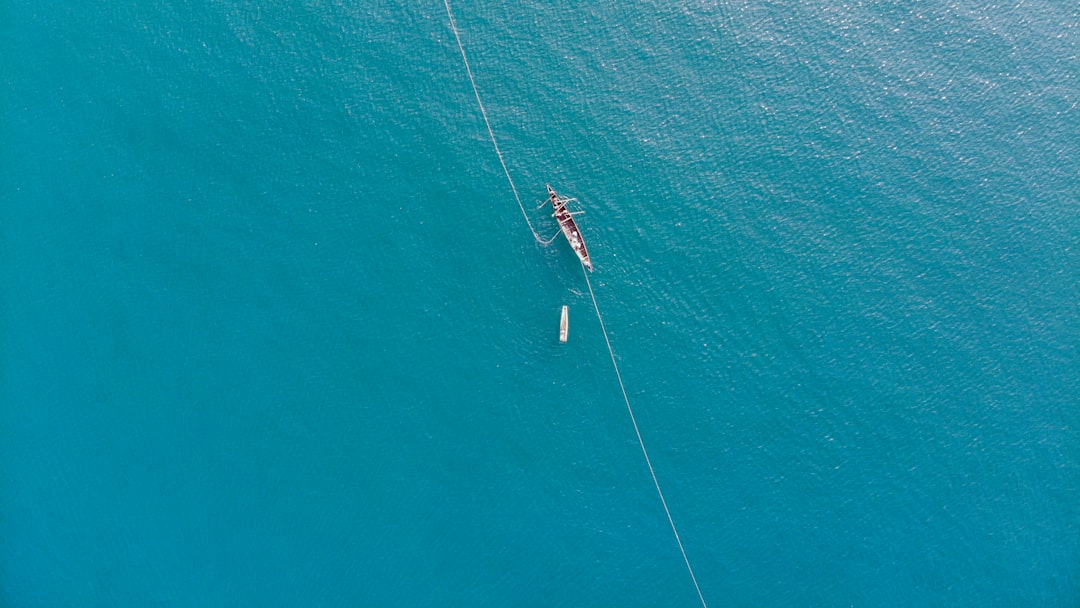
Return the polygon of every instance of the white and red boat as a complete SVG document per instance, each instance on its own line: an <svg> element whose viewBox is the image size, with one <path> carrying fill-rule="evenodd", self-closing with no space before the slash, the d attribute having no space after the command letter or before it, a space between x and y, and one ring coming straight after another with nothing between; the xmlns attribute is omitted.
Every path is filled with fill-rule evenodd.
<svg viewBox="0 0 1080 608"><path fill-rule="evenodd" d="M582 263L589 271L593 269L585 243L573 217L576 213L569 211L566 204L576 199L559 196L549 184L548 187L549 199L545 202L550 202L553 208L553 215L559 224L562 233L568 241L571 247Z"/></svg>

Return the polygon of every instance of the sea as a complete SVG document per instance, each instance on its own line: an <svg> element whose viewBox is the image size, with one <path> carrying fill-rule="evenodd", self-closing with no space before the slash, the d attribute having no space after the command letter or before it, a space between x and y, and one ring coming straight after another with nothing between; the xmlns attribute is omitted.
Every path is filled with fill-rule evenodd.
<svg viewBox="0 0 1080 608"><path fill-rule="evenodd" d="M1055 0L618 0L409 0L178 0L41 2L6 0L0 5L0 605L7 607L419 606L1080 607L1080 6ZM586 275L564 238L542 245L559 228L542 204L548 183L572 202L596 271ZM493 143L450 22L449 5L497 146ZM569 341L558 341L561 306L569 306Z"/></svg>

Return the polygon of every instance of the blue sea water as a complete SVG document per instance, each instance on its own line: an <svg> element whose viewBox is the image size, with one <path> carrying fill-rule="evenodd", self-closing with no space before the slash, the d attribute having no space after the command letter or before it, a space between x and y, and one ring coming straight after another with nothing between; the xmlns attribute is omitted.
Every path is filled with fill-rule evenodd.
<svg viewBox="0 0 1080 608"><path fill-rule="evenodd" d="M542 248L530 235L489 139L441 2L79 2L56 5L9 0L0 11L0 605L16 606L693 606L699 603L634 434L580 268L565 242ZM527 208L544 198L544 183L580 199L596 294L642 435L709 606L1080 606L1080 42L1080 9L1071 2L936 0L901 2L559 2L454 2L456 20L499 144ZM557 343L560 305L570 305L570 342ZM532 222L554 233L547 214L529 209Z"/></svg>

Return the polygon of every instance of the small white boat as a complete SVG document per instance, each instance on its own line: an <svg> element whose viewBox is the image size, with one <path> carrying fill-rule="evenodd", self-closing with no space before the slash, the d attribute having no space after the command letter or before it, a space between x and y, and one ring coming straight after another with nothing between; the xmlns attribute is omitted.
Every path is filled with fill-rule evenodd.
<svg viewBox="0 0 1080 608"><path fill-rule="evenodd" d="M559 340L563 343L567 342L568 338L568 306L563 304L561 311Z"/></svg>

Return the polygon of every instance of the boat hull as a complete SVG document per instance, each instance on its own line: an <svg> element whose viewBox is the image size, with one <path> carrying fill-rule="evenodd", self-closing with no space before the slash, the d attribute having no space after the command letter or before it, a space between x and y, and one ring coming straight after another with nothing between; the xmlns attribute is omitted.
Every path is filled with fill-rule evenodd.
<svg viewBox="0 0 1080 608"><path fill-rule="evenodd" d="M572 214L567 207L567 198L561 197L548 185L549 200L553 208L553 215L559 224L563 234L585 268L592 272L593 268L586 245Z"/></svg>

